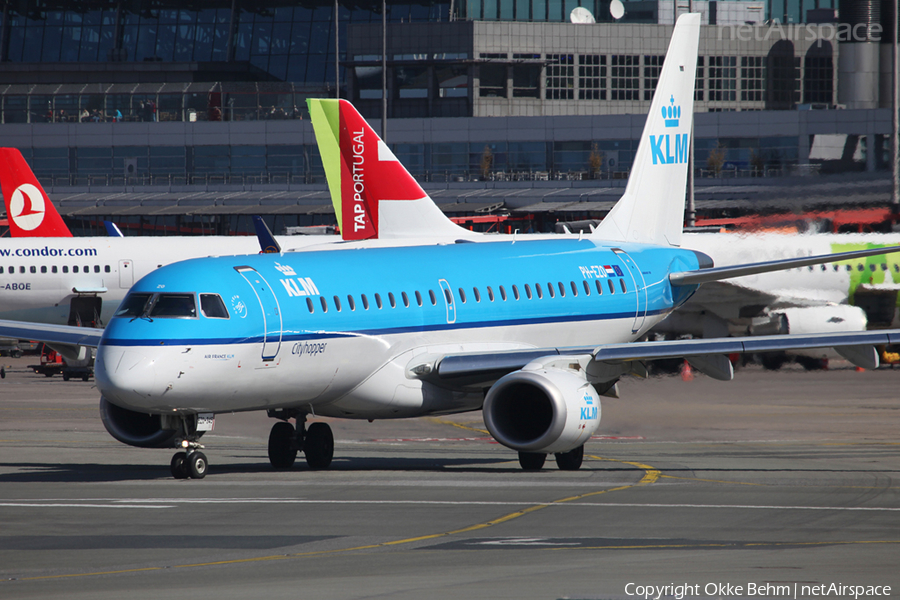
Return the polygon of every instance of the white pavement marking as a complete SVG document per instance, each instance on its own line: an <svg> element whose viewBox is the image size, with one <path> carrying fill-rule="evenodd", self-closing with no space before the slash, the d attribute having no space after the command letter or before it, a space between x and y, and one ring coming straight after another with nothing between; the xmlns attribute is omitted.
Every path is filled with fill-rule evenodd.
<svg viewBox="0 0 900 600"><path fill-rule="evenodd" d="M173 508L183 505L242 504L301 504L374 505L403 505L486 506L504 506L508 507L527 506L584 507L600 508L605 507L625 508L724 509L759 510L894 512L900 512L900 507L828 506L729 505L725 504L634 503L584 502L504 501L427 501L405 500L331 500L260 498L199 498L195 499L183 498L167 498L163 499L145 498L143 499L86 499L84 504L74 501L63 503L56 500L0 501L0 507L54 508L58 507L75 508L145 508L150 509Z"/></svg>

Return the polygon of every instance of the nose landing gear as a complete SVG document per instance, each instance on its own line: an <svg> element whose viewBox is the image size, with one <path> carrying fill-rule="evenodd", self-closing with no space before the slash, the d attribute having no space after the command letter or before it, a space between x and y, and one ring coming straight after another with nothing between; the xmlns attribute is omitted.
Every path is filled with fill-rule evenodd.
<svg viewBox="0 0 900 600"><path fill-rule="evenodd" d="M180 440L178 444L184 451L177 452L173 457L170 463L171 473L175 479L201 479L206 476L208 469L208 460L204 453L199 450L204 447L197 441L204 431L197 431L198 422L197 415L183 415L179 420L178 427Z"/></svg>
<svg viewBox="0 0 900 600"><path fill-rule="evenodd" d="M305 455L308 466L315 470L328 468L332 462L334 447L334 441L331 429L328 424L319 422L312 423L307 430L306 423L306 415L282 410L280 411L269 411L269 416L283 420L274 424L270 433L268 444L268 456L273 467L280 470L291 468L296 460L297 453L302 450ZM295 418L297 422L297 429L286 421L291 418Z"/></svg>
<svg viewBox="0 0 900 600"><path fill-rule="evenodd" d="M170 464L173 477L177 479L184 479L188 478L199 479L205 477L208 467L208 463L205 454L196 449L190 452L179 452L174 455Z"/></svg>

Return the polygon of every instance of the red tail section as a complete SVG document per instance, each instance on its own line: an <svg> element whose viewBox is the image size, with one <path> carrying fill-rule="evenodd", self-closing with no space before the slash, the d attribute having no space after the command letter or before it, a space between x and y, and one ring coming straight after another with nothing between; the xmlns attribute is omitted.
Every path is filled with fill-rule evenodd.
<svg viewBox="0 0 900 600"><path fill-rule="evenodd" d="M342 100L340 104L341 199L342 235L345 240L379 238L379 201L420 200L428 196L351 104Z"/></svg>
<svg viewBox="0 0 900 600"><path fill-rule="evenodd" d="M11 237L72 237L72 234L51 202L20 152L14 148L0 148L0 184L6 207Z"/></svg>

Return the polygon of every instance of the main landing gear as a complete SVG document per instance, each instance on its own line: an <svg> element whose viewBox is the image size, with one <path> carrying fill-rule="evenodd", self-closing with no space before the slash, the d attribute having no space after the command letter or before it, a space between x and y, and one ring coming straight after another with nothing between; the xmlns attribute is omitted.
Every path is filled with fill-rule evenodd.
<svg viewBox="0 0 900 600"><path fill-rule="evenodd" d="M284 419L273 426L269 436L268 451L270 462L275 469L284 470L292 467L300 450L304 452L308 466L316 470L328 468L332 462L334 447L333 435L329 425L319 422L313 423L306 427L306 416L302 414L292 414L285 411L270 411L269 415L276 418ZM290 418L296 418L297 428L286 421Z"/></svg>
<svg viewBox="0 0 900 600"><path fill-rule="evenodd" d="M554 455L559 469L568 471L577 470L582 466L584 453L584 445L564 453L557 453ZM530 471L539 471L544 465L547 455L543 453L519 452L519 463L523 470Z"/></svg>

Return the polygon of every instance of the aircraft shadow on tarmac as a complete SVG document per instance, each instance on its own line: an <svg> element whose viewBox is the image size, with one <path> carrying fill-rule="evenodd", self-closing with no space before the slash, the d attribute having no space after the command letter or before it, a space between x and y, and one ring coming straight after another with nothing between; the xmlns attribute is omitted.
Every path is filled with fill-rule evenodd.
<svg viewBox="0 0 900 600"><path fill-rule="evenodd" d="M0 469L16 471L0 475L0 483L71 482L101 482L171 480L169 465L73 463L0 463ZM389 457L346 457L334 460L328 472L438 472L480 474L523 474L514 457L490 458L411 458ZM712 473L740 475L750 473L856 473L860 474L893 473L888 469L741 468L662 468L668 476L696 477L696 471L702 472L707 477ZM299 460L292 469L275 470L267 462L249 463L217 463L210 468L208 477L214 478L218 475L266 474L288 477L295 474L315 472ZM644 470L634 466L587 460L581 471L593 471L609 473L640 472ZM550 459L543 470L529 473L551 475L560 472Z"/></svg>

